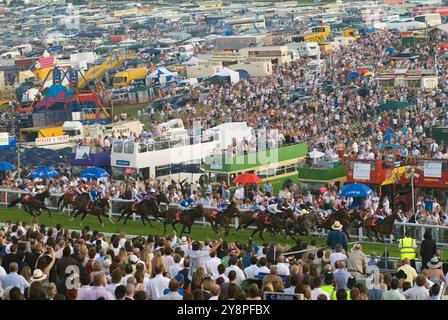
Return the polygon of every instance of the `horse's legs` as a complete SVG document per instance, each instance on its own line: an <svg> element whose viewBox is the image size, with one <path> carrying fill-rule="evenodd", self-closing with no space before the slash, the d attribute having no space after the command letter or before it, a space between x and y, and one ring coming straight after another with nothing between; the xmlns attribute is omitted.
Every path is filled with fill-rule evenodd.
<svg viewBox="0 0 448 320"><path fill-rule="evenodd" d="M188 226L189 232L187 233L191 234L191 231L192 225L190 225Z"/></svg>
<svg viewBox="0 0 448 320"><path fill-rule="evenodd" d="M184 226L186 225L183 225L180 235L181 238L183 234L186 227Z"/></svg>
<svg viewBox="0 0 448 320"><path fill-rule="evenodd" d="M145 217L142 213L141 215L141 219L143 223L144 227L145 225Z"/></svg>
<svg viewBox="0 0 448 320"><path fill-rule="evenodd" d="M253 238L256 233L258 232L258 228L255 228L252 233L250 237L251 238Z"/></svg>
<svg viewBox="0 0 448 320"><path fill-rule="evenodd" d="M225 224L225 232L224 236L227 236L229 234L229 230L230 230L228 223L226 226Z"/></svg>
<svg viewBox="0 0 448 320"><path fill-rule="evenodd" d="M117 220L117 222L118 222L123 218L126 213L127 212L123 212Z"/></svg>
<svg viewBox="0 0 448 320"><path fill-rule="evenodd" d="M166 234L166 221L164 221L163 224L164 230L164 234Z"/></svg>
<svg viewBox="0 0 448 320"><path fill-rule="evenodd" d="M145 216L146 219L151 227L152 229L153 226L151 221L148 216Z"/></svg>
<svg viewBox="0 0 448 320"><path fill-rule="evenodd" d="M80 222L80 226L82 226L83 220L86 216L87 214L87 210L86 213L85 211L81 217ZM77 216L79 213L78 211L78 213Z"/></svg>
<svg viewBox="0 0 448 320"><path fill-rule="evenodd" d="M177 230L175 226L175 224L177 223L173 222L171 224L174 231L177 233Z"/></svg>
<svg viewBox="0 0 448 320"><path fill-rule="evenodd" d="M97 217L103 228L104 228L104 224L101 218L101 213L99 213L98 212Z"/></svg>
<svg viewBox="0 0 448 320"><path fill-rule="evenodd" d="M260 229L259 232L260 239L263 241L265 241L265 239L263 237L263 232L264 232L266 228L264 227Z"/></svg>

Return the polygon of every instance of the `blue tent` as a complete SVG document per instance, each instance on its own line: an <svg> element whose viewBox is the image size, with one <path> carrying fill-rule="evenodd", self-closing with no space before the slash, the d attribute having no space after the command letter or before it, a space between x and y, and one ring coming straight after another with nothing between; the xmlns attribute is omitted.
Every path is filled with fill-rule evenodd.
<svg viewBox="0 0 448 320"><path fill-rule="evenodd" d="M353 184L348 184L346 185L340 190L339 195L345 197L350 197L354 198L359 197L366 197L372 194L373 192L371 188L366 185L362 183L351 183Z"/></svg>
<svg viewBox="0 0 448 320"><path fill-rule="evenodd" d="M237 69L239 70L234 70L237 71L239 74L240 79L243 79L250 78L250 74L245 70Z"/></svg>
<svg viewBox="0 0 448 320"><path fill-rule="evenodd" d="M86 178L90 179L91 178L106 178L111 176L104 170L104 169L96 167L92 167L82 170L82 171L80 175L81 178Z"/></svg>
<svg viewBox="0 0 448 320"><path fill-rule="evenodd" d="M37 168L31 173L29 175L30 178L44 178L44 179L57 176L61 175L59 173L59 172L51 168L45 167L39 167L41 168Z"/></svg>
<svg viewBox="0 0 448 320"><path fill-rule="evenodd" d="M353 72L348 73L348 77L351 78L355 78L359 77L359 73L355 71L351 71Z"/></svg>

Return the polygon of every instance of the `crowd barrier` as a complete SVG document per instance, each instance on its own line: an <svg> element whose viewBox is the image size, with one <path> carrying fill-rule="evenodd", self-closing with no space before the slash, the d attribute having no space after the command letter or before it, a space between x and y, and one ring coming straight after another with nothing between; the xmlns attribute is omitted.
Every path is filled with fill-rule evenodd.
<svg viewBox="0 0 448 320"><path fill-rule="evenodd" d="M386 236L384 241L396 244L396 240L402 238L407 231L411 232L412 236L420 243L426 230L431 230L432 236L436 241L438 246L444 248L448 247L448 226L430 225L425 224L405 223L395 221L394 230L395 237ZM0 205L5 207L12 201L27 192L20 190L0 189ZM351 241L355 239L358 241L371 241L371 239L367 237L367 230L364 228L357 228L353 227L348 230L348 233ZM111 206L109 210L109 216L116 217L120 216L119 209L125 204L133 201L134 200L116 199L110 199ZM59 212L57 204L58 201L64 194L52 194L46 206L53 212L62 214L70 212L72 210L71 205L63 211L65 212ZM210 224L203 218L194 222L203 226L204 227ZM239 220L236 216L230 226L236 229L239 225ZM313 235L327 236L329 230L323 230L320 232L314 232ZM131 219L136 220L140 218L134 213ZM240 209L240 211L247 211L250 209ZM249 228L254 228L253 226L249 226Z"/></svg>

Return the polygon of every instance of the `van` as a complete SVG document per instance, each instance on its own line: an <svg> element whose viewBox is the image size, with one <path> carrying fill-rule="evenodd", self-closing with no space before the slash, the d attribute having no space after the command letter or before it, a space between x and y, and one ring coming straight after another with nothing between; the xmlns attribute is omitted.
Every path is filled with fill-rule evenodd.
<svg viewBox="0 0 448 320"><path fill-rule="evenodd" d="M439 25L443 23L442 22L441 15L438 13L431 13L433 14L428 14L416 16L414 18L415 21L425 23L428 28L434 27Z"/></svg>
<svg viewBox="0 0 448 320"><path fill-rule="evenodd" d="M184 126L183 121L180 119L173 119L163 123L162 123L156 127L156 131L158 136L161 140L175 140L181 138L187 138L188 136L188 131Z"/></svg>
<svg viewBox="0 0 448 320"><path fill-rule="evenodd" d="M80 140L84 138L84 129L83 124L79 121L65 121L62 128L63 129L63 133L64 135L68 135L69 139L69 141L76 141Z"/></svg>

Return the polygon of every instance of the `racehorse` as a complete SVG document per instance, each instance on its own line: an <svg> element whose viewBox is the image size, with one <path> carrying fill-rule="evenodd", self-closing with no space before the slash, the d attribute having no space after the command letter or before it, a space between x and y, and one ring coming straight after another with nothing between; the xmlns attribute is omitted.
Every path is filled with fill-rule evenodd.
<svg viewBox="0 0 448 320"><path fill-rule="evenodd" d="M180 211L177 207L172 207L167 210L163 224L164 228L164 232L166 235L166 226L170 224L176 233L178 231L175 227L176 224L179 223L183 225L180 235L181 237L187 227L188 229L188 233L191 234L191 227L193 224L195 219L200 217L205 216L205 212L203 206L199 204L192 208L184 211Z"/></svg>
<svg viewBox="0 0 448 320"><path fill-rule="evenodd" d="M239 214L239 210L237 206L233 202L225 209L220 213L213 209L206 212L205 217L210 224L212 228L215 233L219 234L218 226L222 226L225 231L224 236L227 236L229 232L229 226L233 217L237 217Z"/></svg>
<svg viewBox="0 0 448 320"><path fill-rule="evenodd" d="M156 199L153 198L149 200L144 200L139 203L134 203L130 202L122 206L118 211L123 212L119 218L118 218L117 222L121 220L125 216L124 223L125 225L127 221L133 213L139 214L144 226L145 224L145 220L147 220L150 226L153 226L149 217L151 215L157 219L159 219L159 207Z"/></svg>
<svg viewBox="0 0 448 320"><path fill-rule="evenodd" d="M378 241L384 242L384 235L394 235L394 224L395 220L402 221L400 217L395 210L393 213L384 218L384 220L377 224L373 224L374 217L368 216L364 217L362 223L362 227L366 228L367 232L367 237L373 241L374 240L371 236L372 230ZM381 235L378 238L378 232Z"/></svg>
<svg viewBox="0 0 448 320"><path fill-rule="evenodd" d="M68 208L69 205L72 205L74 208L77 204L77 198L81 195L75 192L65 192L63 196L59 198L57 205L58 206L58 210L62 212L65 209L63 208ZM62 207L61 205L62 202Z"/></svg>
<svg viewBox="0 0 448 320"><path fill-rule="evenodd" d="M296 223L298 227L298 231L301 235L305 235L309 236L314 229L315 231L317 222L319 220L320 216L317 212L312 211L302 216L304 217L300 218L302 219L295 219L295 223Z"/></svg>
<svg viewBox="0 0 448 320"><path fill-rule="evenodd" d="M42 213L42 209L47 211L51 218L51 213L49 209L45 206L45 199L50 199L51 195L48 189L47 189L41 193L36 194L34 197L29 194L25 194L9 203L8 208L12 207L19 203L24 206L24 210L34 217L35 217L34 210L38 211L37 212L37 216Z"/></svg>
<svg viewBox="0 0 448 320"><path fill-rule="evenodd" d="M332 225L337 221L339 221L342 225L343 226L342 231L346 234L348 239L350 239L349 235L347 231L351 224L354 218L350 216L350 215L346 209L341 209L336 211L329 216L324 220L317 223L317 228L322 229L332 230Z"/></svg>
<svg viewBox="0 0 448 320"><path fill-rule="evenodd" d="M99 200L94 204L88 204L87 207L79 207L77 212L71 220L72 221L78 216L82 213L81 221L80 225L82 226L82 222L85 217L89 214L97 216L98 219L102 226L103 227L104 227L103 220L102 222L101 216L109 217L107 218L110 220L114 225L114 223L111 218L107 213L107 210L110 209L110 205L109 200L108 198L103 198Z"/></svg>

